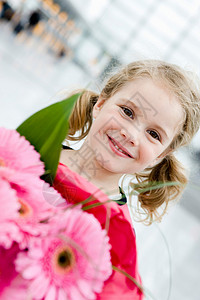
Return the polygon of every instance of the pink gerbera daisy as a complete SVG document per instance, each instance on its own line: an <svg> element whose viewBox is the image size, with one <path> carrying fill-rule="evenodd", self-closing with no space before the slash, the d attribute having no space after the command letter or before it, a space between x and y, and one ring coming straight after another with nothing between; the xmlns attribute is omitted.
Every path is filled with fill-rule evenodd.
<svg viewBox="0 0 200 300"><path fill-rule="evenodd" d="M33 174L37 176L41 176L44 172L44 164L40 160L40 155L28 141L15 130L11 130L0 127L0 167L7 167L19 171L24 171L22 172Z"/></svg>
<svg viewBox="0 0 200 300"><path fill-rule="evenodd" d="M18 173L10 171L12 172L5 172L9 175L4 176L8 181L1 180L8 188L0 190L0 195L2 195L0 202L0 208L2 205L2 216L3 220L0 224L0 244L7 248L11 247L13 240L19 243L21 249L26 248L29 238L33 236L45 235L45 231L48 230L48 225L47 220L58 210L47 201L48 195L48 188L52 190L47 183L36 177L29 174ZM59 193L55 191L53 196L57 199L62 198ZM15 200L7 200L10 193L15 196ZM43 193L44 186L45 184L45 193ZM1 212L0 214L0 220L1 218Z"/></svg>
<svg viewBox="0 0 200 300"><path fill-rule="evenodd" d="M50 224L51 231L45 239L33 238L30 241L29 252L19 254L16 261L16 268L21 273L22 277L31 281L30 286L30 295L35 299L49 299L54 300L69 299L73 300L90 299L96 299L96 293L100 293L103 287L104 281L108 279L111 274L110 249L106 232L102 230L100 224L95 217L82 211L81 209L76 208L74 209L69 209L61 214L56 215L52 220Z"/></svg>
<svg viewBox="0 0 200 300"><path fill-rule="evenodd" d="M45 236L47 231L49 230L49 219L58 211L62 208L55 208L48 199L49 196L53 202L53 196L56 203L65 203L65 207L67 207L66 203L58 192L52 188L48 184L41 180L40 181L40 188L35 188L32 180L32 189L27 193L23 193L23 191L17 191L18 201L20 204L20 208L18 212L18 217L15 222L20 230L19 237L20 235L20 248L24 248L27 247L28 241L31 236ZM38 183L36 181L36 186L38 187Z"/></svg>

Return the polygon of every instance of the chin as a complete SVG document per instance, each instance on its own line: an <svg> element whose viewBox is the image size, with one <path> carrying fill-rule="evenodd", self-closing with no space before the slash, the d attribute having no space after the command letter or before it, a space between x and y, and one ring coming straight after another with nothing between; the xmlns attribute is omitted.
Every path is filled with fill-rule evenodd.
<svg viewBox="0 0 200 300"><path fill-rule="evenodd" d="M101 161L98 161L98 162L101 167L101 168L113 173L119 173L119 174L123 172L118 164L118 166L115 166L117 165L113 163L108 160L106 161L105 159L105 163L104 161L103 165Z"/></svg>

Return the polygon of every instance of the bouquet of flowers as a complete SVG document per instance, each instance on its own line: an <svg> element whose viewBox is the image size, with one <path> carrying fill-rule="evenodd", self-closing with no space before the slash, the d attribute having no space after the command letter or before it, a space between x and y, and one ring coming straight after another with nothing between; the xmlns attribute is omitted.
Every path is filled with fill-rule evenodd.
<svg viewBox="0 0 200 300"><path fill-rule="evenodd" d="M66 134L70 112L78 96L76 95L48 107L33 115L16 130L10 130L0 127L0 300L15 300L37 299L54 300L109 299L142 299L142 289L140 285L140 278L137 271L137 263L135 235L125 213L116 203L110 202L106 195L78 175L66 169L62 164L57 165L61 148L61 143Z"/></svg>

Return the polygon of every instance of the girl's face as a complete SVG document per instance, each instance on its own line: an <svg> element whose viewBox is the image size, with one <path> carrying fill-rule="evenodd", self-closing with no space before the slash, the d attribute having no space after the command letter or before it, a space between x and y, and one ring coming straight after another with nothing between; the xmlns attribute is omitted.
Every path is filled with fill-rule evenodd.
<svg viewBox="0 0 200 300"><path fill-rule="evenodd" d="M93 110L93 116L95 119L93 123L87 139L89 146L96 152L96 159L101 167L111 172L120 174L129 173L134 173L142 171L147 167L150 167L159 162L169 151L167 149L178 131L183 120L183 110L176 97L160 84L155 83L151 78L141 78L128 83L109 99L105 100L100 97Z"/></svg>

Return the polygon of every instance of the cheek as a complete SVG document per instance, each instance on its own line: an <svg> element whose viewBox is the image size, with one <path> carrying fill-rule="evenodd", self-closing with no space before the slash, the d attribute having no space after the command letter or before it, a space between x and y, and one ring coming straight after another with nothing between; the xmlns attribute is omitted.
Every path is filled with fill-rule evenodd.
<svg viewBox="0 0 200 300"><path fill-rule="evenodd" d="M99 119L98 118L94 120L90 130L89 133L91 136L94 136L98 134L102 131L102 129L103 125L102 127L103 122Z"/></svg>
<svg viewBox="0 0 200 300"><path fill-rule="evenodd" d="M91 147L96 151L97 151L99 147L103 146L106 142L106 137L104 133L104 129L105 129L101 122L97 121L99 120L97 118L92 125L92 126L89 132L88 136L88 140Z"/></svg>
<svg viewBox="0 0 200 300"><path fill-rule="evenodd" d="M105 117L107 116L100 118L102 119L97 119L95 120L93 125L95 125L91 128L91 132L94 134L92 135L98 135L102 136L109 131L113 130L116 126L113 121L111 117L107 118Z"/></svg>
<svg viewBox="0 0 200 300"><path fill-rule="evenodd" d="M140 147L140 158L144 163L147 162L151 162L154 158L155 160L156 154L153 147L148 143L144 144Z"/></svg>

